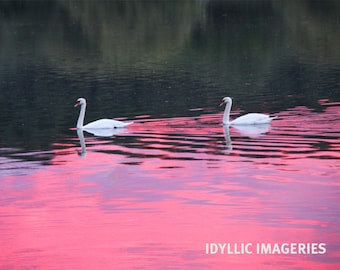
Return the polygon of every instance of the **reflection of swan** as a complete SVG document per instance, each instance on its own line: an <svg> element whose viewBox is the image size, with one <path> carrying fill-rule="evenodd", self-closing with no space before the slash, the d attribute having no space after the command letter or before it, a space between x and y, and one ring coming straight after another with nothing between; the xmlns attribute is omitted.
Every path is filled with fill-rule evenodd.
<svg viewBox="0 0 340 270"><path fill-rule="evenodd" d="M226 142L226 147L228 150L232 150L232 143L229 130L229 126L225 125L224 126L224 134Z"/></svg>
<svg viewBox="0 0 340 270"><path fill-rule="evenodd" d="M226 104L226 105L223 117L223 124L228 125L254 125L265 124L269 123L274 119L277 117L271 117L267 115L258 113L249 113L240 117L239 117L232 121L229 121L229 118L232 105L232 99L229 97L224 97L222 101L221 105Z"/></svg>
<svg viewBox="0 0 340 270"><path fill-rule="evenodd" d="M252 137L257 137L268 132L270 128L270 123L265 123L267 124L248 125L234 125L233 128L235 129L241 134L245 136Z"/></svg>
<svg viewBox="0 0 340 270"><path fill-rule="evenodd" d="M80 143L81 147L81 151L78 151L78 155L82 157L85 157L86 155L86 146L84 138L83 130L81 129L77 129L77 133Z"/></svg>
<svg viewBox="0 0 340 270"><path fill-rule="evenodd" d="M88 129L90 130L82 129L77 129L77 133L80 143L81 147L81 151L77 151L78 155L82 157L86 157L86 153L87 153L86 149L86 145L84 135L84 131L86 131L93 134L97 136L107 136L109 137L113 135L113 134L117 134L123 129L111 129L113 130L105 129Z"/></svg>
<svg viewBox="0 0 340 270"><path fill-rule="evenodd" d="M236 130L237 130L241 135L250 137L251 138L255 138L260 136L268 132L270 128L270 124L268 123L269 124L247 125L239 125L231 126ZM223 126L224 130L224 134L226 143L225 142L226 147L229 151L233 149L232 144L232 142L230 134L229 125L225 125Z"/></svg>
<svg viewBox="0 0 340 270"><path fill-rule="evenodd" d="M127 126L133 122L124 122L111 119L100 119L93 122L91 122L84 126L83 125L85 115L86 107L86 102L85 98L79 98L74 106L76 107L80 105L81 107L77 123L77 129L83 129L83 128L88 130L93 129L107 129L122 128Z"/></svg>
<svg viewBox="0 0 340 270"><path fill-rule="evenodd" d="M104 128L84 128L80 130L83 130L96 136L105 137L110 137L117 134L121 133L123 129L119 128L106 129Z"/></svg>

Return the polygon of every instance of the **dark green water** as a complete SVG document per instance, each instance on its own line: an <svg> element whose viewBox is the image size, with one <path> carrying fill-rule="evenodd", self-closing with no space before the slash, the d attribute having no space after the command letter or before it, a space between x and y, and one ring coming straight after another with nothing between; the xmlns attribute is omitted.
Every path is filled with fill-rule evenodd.
<svg viewBox="0 0 340 270"><path fill-rule="evenodd" d="M0 1L0 34L1 42L0 65L0 123L2 127L0 134L2 147L18 146L29 149L49 148L57 135L74 126L77 114L72 106L77 97L84 96L89 101L88 121L103 117L122 117L133 118L142 115L148 115L152 118L188 115L188 108L209 108L216 112L221 98L226 95L234 97L236 106L246 111L260 111L274 113L289 108L302 105L316 110L320 109L317 101L321 99L339 100L340 55L339 50L339 4L334 1L211 1L79 1Z"/></svg>

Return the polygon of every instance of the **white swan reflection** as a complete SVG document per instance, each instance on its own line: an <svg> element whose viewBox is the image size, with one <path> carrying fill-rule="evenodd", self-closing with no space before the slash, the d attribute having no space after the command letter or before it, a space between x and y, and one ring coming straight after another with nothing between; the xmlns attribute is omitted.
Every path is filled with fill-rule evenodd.
<svg viewBox="0 0 340 270"><path fill-rule="evenodd" d="M261 136L265 134L269 131L271 126L270 123L265 123L267 124L249 125L238 125L232 126L232 128L238 131L241 135L246 136L253 138L255 138Z"/></svg>
<svg viewBox="0 0 340 270"><path fill-rule="evenodd" d="M111 137L114 135L120 134L126 132L126 130L125 128L113 129L90 129L88 130L85 128L81 129L77 129L77 135L79 139L81 147L81 151L78 151L78 155L82 157L85 157L86 155L86 144L84 135L84 131L98 137Z"/></svg>
<svg viewBox="0 0 340 270"><path fill-rule="evenodd" d="M227 150L232 150L233 146L232 148L232 143L230 134L229 127L228 125L224 125L223 127L225 139L225 146Z"/></svg>
<svg viewBox="0 0 340 270"><path fill-rule="evenodd" d="M86 157L86 145L84 137L84 134L82 129L77 129L77 133L80 143L81 147L81 151L77 151L78 155L81 157Z"/></svg>
<svg viewBox="0 0 340 270"><path fill-rule="evenodd" d="M121 128L106 129L96 128L92 128L88 129L84 127L83 129L79 129L85 131L87 131L86 132L99 137L111 137L111 136L119 134L124 132L127 129ZM78 128L77 130L79 130Z"/></svg>
<svg viewBox="0 0 340 270"><path fill-rule="evenodd" d="M250 138L256 138L261 136L265 134L269 131L271 126L270 123L266 123L268 124L252 125L243 125L233 126L231 127L243 136L246 136ZM230 126L228 125L223 125L224 134L225 140L225 145L227 150L231 150L233 149L232 142L230 134Z"/></svg>

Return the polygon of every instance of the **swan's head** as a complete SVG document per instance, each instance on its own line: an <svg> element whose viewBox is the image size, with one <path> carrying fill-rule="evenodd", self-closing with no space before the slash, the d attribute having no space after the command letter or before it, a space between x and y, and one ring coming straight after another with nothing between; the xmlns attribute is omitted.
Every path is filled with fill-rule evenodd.
<svg viewBox="0 0 340 270"><path fill-rule="evenodd" d="M82 106L80 105L86 104L86 99L84 98L78 98L74 106L75 107Z"/></svg>
<svg viewBox="0 0 340 270"><path fill-rule="evenodd" d="M225 97L222 99L222 103L221 101L220 106L224 105L225 104L231 104L232 103L232 99L229 97Z"/></svg>

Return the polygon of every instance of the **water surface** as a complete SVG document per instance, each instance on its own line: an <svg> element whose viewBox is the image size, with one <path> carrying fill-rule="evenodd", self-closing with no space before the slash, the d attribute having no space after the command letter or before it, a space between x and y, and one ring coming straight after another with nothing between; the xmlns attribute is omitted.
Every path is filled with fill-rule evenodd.
<svg viewBox="0 0 340 270"><path fill-rule="evenodd" d="M1 25L0 84L0 191L0 269L247 269L251 268L268 269L336 269L339 265L339 215L340 104L339 5L337 1L213 1L72 1L0 2ZM281 243L326 243L326 254L206 254L206 243ZM87 97L88 105L85 122L111 117L136 123L125 129L115 130L110 134L93 134L74 129L79 111L72 106L79 96ZM232 119L247 112L261 112L279 116L271 124L249 127L226 127L221 124L223 107L218 106L223 96L233 96Z"/></svg>

